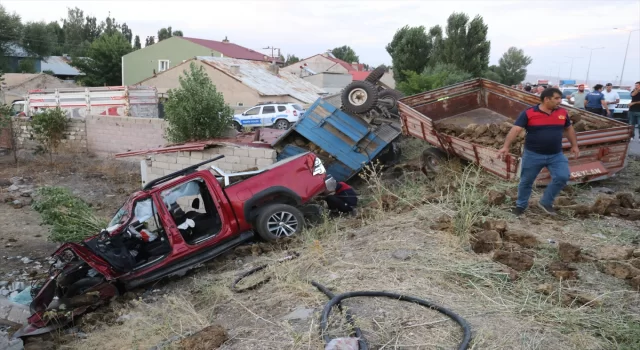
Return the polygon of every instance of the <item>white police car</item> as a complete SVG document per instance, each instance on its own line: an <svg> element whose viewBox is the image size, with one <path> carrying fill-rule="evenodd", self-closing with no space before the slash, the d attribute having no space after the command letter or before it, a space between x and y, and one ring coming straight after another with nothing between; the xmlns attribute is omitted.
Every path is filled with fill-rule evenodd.
<svg viewBox="0 0 640 350"><path fill-rule="evenodd" d="M294 123L298 121L299 117L303 115L305 111L301 105L293 103L261 103L240 114L234 115L233 118L234 127L239 131L246 127L272 127L277 129L286 130Z"/></svg>

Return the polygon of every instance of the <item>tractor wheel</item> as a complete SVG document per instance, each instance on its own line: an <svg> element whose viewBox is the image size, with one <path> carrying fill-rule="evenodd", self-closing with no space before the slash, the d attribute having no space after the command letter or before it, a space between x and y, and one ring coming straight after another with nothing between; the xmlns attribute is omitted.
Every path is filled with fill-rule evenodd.
<svg viewBox="0 0 640 350"><path fill-rule="evenodd" d="M378 92L375 85L365 81L354 81L346 87L342 92L341 99L344 109L350 112L358 114L363 114L368 112L376 106L378 99Z"/></svg>
<svg viewBox="0 0 640 350"><path fill-rule="evenodd" d="M402 93L396 90L390 89L385 89L379 93L378 104L379 106L383 106L387 108L391 114L397 115L399 114L398 107L398 100L405 96Z"/></svg>
<svg viewBox="0 0 640 350"><path fill-rule="evenodd" d="M365 79L365 81L375 84L382 78L385 72L385 67L381 66L380 66L371 71L370 73Z"/></svg>

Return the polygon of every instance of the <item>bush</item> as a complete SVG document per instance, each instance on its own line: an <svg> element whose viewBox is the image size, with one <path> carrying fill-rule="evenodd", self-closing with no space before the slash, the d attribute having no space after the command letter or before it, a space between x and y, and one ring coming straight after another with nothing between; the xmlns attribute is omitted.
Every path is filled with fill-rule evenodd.
<svg viewBox="0 0 640 350"><path fill-rule="evenodd" d="M233 110L225 103L223 95L217 91L215 86L205 72L203 67L191 63L189 72L184 71L184 76L179 78L180 87L169 91L167 101L164 106L167 123L167 138L174 142L182 142L209 139L223 136L231 127Z"/></svg>
<svg viewBox="0 0 640 350"><path fill-rule="evenodd" d="M408 96L454 84L473 78L471 74L461 70L452 64L445 64L439 63L432 67L428 67L420 74L410 71L403 72L407 77L405 81L401 82L397 85L397 89Z"/></svg>
<svg viewBox="0 0 640 350"><path fill-rule="evenodd" d="M40 113L36 113L33 117L31 125L34 135L43 148L48 152L51 159L52 155L52 152L56 151L64 136L66 130L69 122L65 112L58 108L52 109L48 109Z"/></svg>
<svg viewBox="0 0 640 350"><path fill-rule="evenodd" d="M79 198L72 195L67 189L60 187L43 187L38 190L36 198L33 205L33 209L40 213L44 223L52 226L48 239L57 242L77 242L99 233L102 229L106 228L107 222L96 216L91 208L83 201Z"/></svg>

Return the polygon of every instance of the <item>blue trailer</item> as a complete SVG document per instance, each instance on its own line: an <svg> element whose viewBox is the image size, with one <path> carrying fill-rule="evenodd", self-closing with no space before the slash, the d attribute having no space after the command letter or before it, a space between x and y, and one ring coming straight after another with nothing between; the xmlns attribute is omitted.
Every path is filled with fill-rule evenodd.
<svg viewBox="0 0 640 350"><path fill-rule="evenodd" d="M290 157L303 152L313 151L324 161L327 172L338 181L345 181L353 177L374 159L380 159L383 163L396 162L400 153L399 146L394 142L401 134L400 120L387 119L372 121L358 115L348 113L340 109L340 95L333 95L323 98L319 98L291 128L288 132L279 137L273 144L274 148L278 151L278 160Z"/></svg>

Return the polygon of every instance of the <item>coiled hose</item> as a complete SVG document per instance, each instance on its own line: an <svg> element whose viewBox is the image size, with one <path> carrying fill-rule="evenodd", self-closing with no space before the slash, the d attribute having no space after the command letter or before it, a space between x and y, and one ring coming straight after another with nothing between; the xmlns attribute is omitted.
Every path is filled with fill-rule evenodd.
<svg viewBox="0 0 640 350"><path fill-rule="evenodd" d="M460 325L463 330L463 339L457 348L460 350L467 350L471 339L471 330L470 326L466 320L452 311L428 301L414 297L395 293L376 291L363 291L349 292L335 295L319 283L312 281L311 284L330 298L330 300L324 307L322 313L320 322L321 328L321 333L326 345L332 340L327 334L328 326L328 318L333 306L337 306L342 312L341 301L348 298L359 297L384 297L396 300L410 302L435 310L447 316ZM359 350L367 350L369 349L365 339L363 338L361 330L356 326L351 313L347 311L346 316L347 322L351 324L357 337L359 338Z"/></svg>

